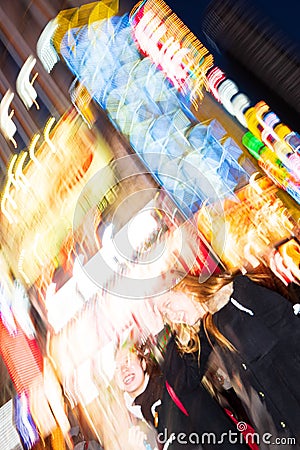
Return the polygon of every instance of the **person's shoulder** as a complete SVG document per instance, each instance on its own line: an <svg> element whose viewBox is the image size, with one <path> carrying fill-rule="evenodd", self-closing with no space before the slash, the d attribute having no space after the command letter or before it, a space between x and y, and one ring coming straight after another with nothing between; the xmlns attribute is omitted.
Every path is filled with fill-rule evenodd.
<svg viewBox="0 0 300 450"><path fill-rule="evenodd" d="M287 299L285 298L279 293L267 287L260 284L259 280L251 279L246 275L238 275L234 281L234 289L232 297L235 300L241 303L244 307L249 308L257 314L270 314L270 311L279 314L289 313L291 306Z"/></svg>
<svg viewBox="0 0 300 450"><path fill-rule="evenodd" d="M260 283L258 278L256 279L250 275L244 274L246 275L240 274L235 277L233 281L233 291L236 292L243 292L245 293L250 291L254 292L258 290L259 291L272 291Z"/></svg>
<svg viewBox="0 0 300 450"><path fill-rule="evenodd" d="M239 275L236 275L233 281L233 286L241 285L245 285L253 283L253 282L249 277L249 276L241 274L237 274Z"/></svg>

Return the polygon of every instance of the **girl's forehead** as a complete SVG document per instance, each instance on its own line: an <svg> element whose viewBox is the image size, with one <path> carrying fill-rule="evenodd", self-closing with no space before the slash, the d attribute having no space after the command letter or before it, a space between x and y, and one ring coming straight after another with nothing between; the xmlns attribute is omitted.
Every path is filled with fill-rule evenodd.
<svg viewBox="0 0 300 450"><path fill-rule="evenodd" d="M118 361L126 361L136 359L138 358L134 351L132 349L128 348L123 348L125 349L119 349L116 354L116 358L114 358Z"/></svg>
<svg viewBox="0 0 300 450"><path fill-rule="evenodd" d="M159 310L164 307L168 305L172 299L172 295L174 295L175 294L170 292L172 291L168 291L155 298L154 302L155 308L156 306Z"/></svg>
<svg viewBox="0 0 300 450"><path fill-rule="evenodd" d="M158 308L167 307L171 305L172 303L176 303L177 300L182 299L187 297L186 293L185 293L181 291L172 290L174 291L169 291L163 294L158 298L157 297L157 302L156 304Z"/></svg>

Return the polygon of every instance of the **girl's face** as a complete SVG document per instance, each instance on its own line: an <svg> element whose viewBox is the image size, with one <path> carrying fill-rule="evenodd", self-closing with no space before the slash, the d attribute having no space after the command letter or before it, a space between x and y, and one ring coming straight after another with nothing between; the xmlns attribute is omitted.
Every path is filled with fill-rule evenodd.
<svg viewBox="0 0 300 450"><path fill-rule="evenodd" d="M128 350L121 350L117 353L116 360L116 372L115 370L116 381L120 389L127 392L134 397L138 394L139 390L142 388L145 381L145 369L142 363L135 353L131 352Z"/></svg>
<svg viewBox="0 0 300 450"><path fill-rule="evenodd" d="M184 323L188 325L193 325L199 321L205 311L201 305L195 302L184 292L170 291L162 296L157 302L157 307L160 312L165 318L168 321L172 323Z"/></svg>

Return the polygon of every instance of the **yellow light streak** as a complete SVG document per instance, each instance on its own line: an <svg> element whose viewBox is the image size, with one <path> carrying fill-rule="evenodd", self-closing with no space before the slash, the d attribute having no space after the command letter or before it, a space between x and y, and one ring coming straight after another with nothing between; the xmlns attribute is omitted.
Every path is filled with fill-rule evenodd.
<svg viewBox="0 0 300 450"><path fill-rule="evenodd" d="M29 185L29 183L23 173L23 166L26 159L28 155L28 153L29 152L25 151L18 160L15 167L15 178L17 183L20 187L21 189L24 185L28 187Z"/></svg>
<svg viewBox="0 0 300 450"><path fill-rule="evenodd" d="M53 117L51 117L47 122L45 127L44 130L44 137L45 141L49 146L53 153L56 153L56 148L52 142L49 136L50 131L55 122L55 118Z"/></svg>
<svg viewBox="0 0 300 450"><path fill-rule="evenodd" d="M41 167L41 164L36 157L34 151L35 153L35 147L40 137L40 134L36 133L38 134L35 134L31 142L30 141L29 149L29 153L30 157L35 164L40 167Z"/></svg>

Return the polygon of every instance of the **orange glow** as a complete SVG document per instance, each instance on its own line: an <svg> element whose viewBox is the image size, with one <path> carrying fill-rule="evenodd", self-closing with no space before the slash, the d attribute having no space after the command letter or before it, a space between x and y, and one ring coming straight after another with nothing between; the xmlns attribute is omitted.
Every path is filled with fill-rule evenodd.
<svg viewBox="0 0 300 450"><path fill-rule="evenodd" d="M97 132L89 130L73 108L65 114L53 128L53 120L48 121L44 131L45 141L42 140L42 134L37 134L33 137L29 150L29 155L25 152L19 158L15 155L10 166L7 183L2 196L1 208L2 212L2 224L0 239L4 255L10 262L15 275L23 280L28 286L39 278L47 266L52 273L55 259L59 254L62 243L72 227L72 221L77 199L83 187L90 178L110 161L112 156L106 144ZM13 223L14 229L13 234L10 227Z"/></svg>
<svg viewBox="0 0 300 450"><path fill-rule="evenodd" d="M223 211L221 212L205 206L201 208L198 214L198 226L222 260L230 269L237 268L241 269L249 267L256 267L258 263L266 261L270 248L291 235L297 224L276 194L278 190L267 177L263 177L256 181L252 179L249 184L235 194L237 198L223 202Z"/></svg>
<svg viewBox="0 0 300 450"><path fill-rule="evenodd" d="M284 262L286 266L297 280L300 281L300 244L294 239L292 239L287 242L279 247L279 252L282 257Z"/></svg>

